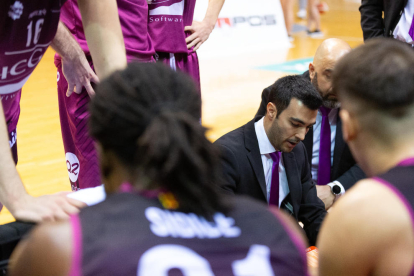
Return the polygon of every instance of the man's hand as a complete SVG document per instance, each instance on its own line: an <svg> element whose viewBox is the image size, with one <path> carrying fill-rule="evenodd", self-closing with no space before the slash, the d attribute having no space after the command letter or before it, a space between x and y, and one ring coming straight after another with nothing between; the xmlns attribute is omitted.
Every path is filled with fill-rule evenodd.
<svg viewBox="0 0 414 276"><path fill-rule="evenodd" d="M90 66L83 52L79 52L76 56L70 59L62 59L62 70L65 77L68 83L68 89L65 96L69 97L73 92L80 94L84 86L90 97L94 96L95 92L91 85L91 82L99 83L99 79L95 73Z"/></svg>
<svg viewBox="0 0 414 276"><path fill-rule="evenodd" d="M83 51L78 43L70 32L60 20L57 32L50 46L62 57L62 71L68 83L68 89L65 96L69 97L73 92L80 94L84 86L90 97L92 97L95 93L91 85L91 81L98 84L99 80L97 76L90 66Z"/></svg>
<svg viewBox="0 0 414 276"><path fill-rule="evenodd" d="M335 198L334 194L331 191L331 187L327 185L316 185L317 191L317 196L323 201L325 205L325 209L327 210L333 205Z"/></svg>
<svg viewBox="0 0 414 276"><path fill-rule="evenodd" d="M214 28L214 24L210 24L206 22L203 20L202 22L194 21L193 22L191 26L186 26L184 30L189 31L193 34L186 38L187 48L189 49L194 46L195 46L194 51L197 51L200 47L209 37L209 36Z"/></svg>
<svg viewBox="0 0 414 276"><path fill-rule="evenodd" d="M18 220L31 222L52 221L67 219L69 215L78 213L80 208L86 207L86 204L77 200L67 197L68 192L64 192L51 195L47 195L38 197L33 197L27 194L16 202L10 209L11 214Z"/></svg>

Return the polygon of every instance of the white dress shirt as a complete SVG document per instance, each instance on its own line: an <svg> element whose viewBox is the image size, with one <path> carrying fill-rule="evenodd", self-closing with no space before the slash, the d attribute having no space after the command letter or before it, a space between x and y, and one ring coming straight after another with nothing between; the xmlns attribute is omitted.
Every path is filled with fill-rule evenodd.
<svg viewBox="0 0 414 276"><path fill-rule="evenodd" d="M409 34L409 30L411 26L413 18L414 10L414 5L413 0L408 0L400 19L393 33L394 38L399 40L413 45L414 43L412 38Z"/></svg>
<svg viewBox="0 0 414 276"><path fill-rule="evenodd" d="M312 175L312 179L317 182L318 171L319 159L320 139L321 129L322 118L322 114L319 109L318 111L315 124L313 127L313 140L312 163L311 169ZM339 109L332 109L328 115L331 132L331 167L333 163L334 150L335 146L336 131L338 112Z"/></svg>
<svg viewBox="0 0 414 276"><path fill-rule="evenodd" d="M255 130L259 146L265 178L266 186L267 197L267 201L269 201L270 191L271 187L272 171L273 161L269 154L276 151L270 142L264 128L264 117L255 123ZM282 202L289 193L289 188L286 173L282 156L281 156L278 169L279 175L279 207Z"/></svg>

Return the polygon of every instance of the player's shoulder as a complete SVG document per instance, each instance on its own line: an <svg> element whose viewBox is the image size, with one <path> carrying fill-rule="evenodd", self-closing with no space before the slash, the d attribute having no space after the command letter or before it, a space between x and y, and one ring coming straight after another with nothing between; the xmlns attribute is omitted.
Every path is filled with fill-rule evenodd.
<svg viewBox="0 0 414 276"><path fill-rule="evenodd" d="M365 233L369 233L369 231L374 231L385 238L388 236L390 237L395 235L397 230L412 229L412 224L411 217L407 208L398 196L388 187L384 185L376 179L369 178L360 181L353 187L342 197L337 201L329 215L349 230L353 229L357 232L361 230L361 226L366 229Z"/></svg>
<svg viewBox="0 0 414 276"><path fill-rule="evenodd" d="M20 243L14 252L11 258L10 275L67 275L69 271L73 245L74 240L73 239L72 227L70 221L60 221L58 222L49 222L43 223L33 229L31 233L24 239ZM50 266L49 263L59 263L59 266Z"/></svg>

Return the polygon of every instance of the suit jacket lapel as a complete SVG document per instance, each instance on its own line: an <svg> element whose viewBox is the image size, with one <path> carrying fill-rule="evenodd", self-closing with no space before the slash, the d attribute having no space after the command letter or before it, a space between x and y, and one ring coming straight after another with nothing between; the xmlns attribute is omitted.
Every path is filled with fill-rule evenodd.
<svg viewBox="0 0 414 276"><path fill-rule="evenodd" d="M297 216L299 212L299 207L296 203L301 203L301 192L302 188L301 179L301 173L298 167L294 153L290 152L291 153L283 153L282 155L285 169L287 177L290 194L293 208L295 216Z"/></svg>
<svg viewBox="0 0 414 276"><path fill-rule="evenodd" d="M336 128L335 145L334 151L333 164L331 170L331 181L337 178L337 176L336 176L341 158L345 145L345 143L342 136L343 136L342 131L342 123L339 115L339 111L338 109L337 122Z"/></svg>
<svg viewBox="0 0 414 276"><path fill-rule="evenodd" d="M261 119L261 117L256 117L255 119L249 122L246 126L244 130L245 145L247 152L247 156L249 160L262 191L266 199L267 197L266 185L261 156L260 151L254 125L255 122Z"/></svg>

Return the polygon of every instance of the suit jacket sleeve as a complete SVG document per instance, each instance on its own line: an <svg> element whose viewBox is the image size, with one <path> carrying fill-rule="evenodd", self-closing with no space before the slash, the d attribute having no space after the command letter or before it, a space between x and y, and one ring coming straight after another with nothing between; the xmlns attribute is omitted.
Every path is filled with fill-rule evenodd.
<svg viewBox="0 0 414 276"><path fill-rule="evenodd" d="M298 216L298 220L304 224L304 229L309 241L310 245L315 245L317 237L321 227L323 220L326 216L326 212L324 203L317 197L317 193L315 184L312 179L311 172L305 148L303 144L297 145L303 147L303 156L301 159L301 170L302 192L302 196L301 203Z"/></svg>
<svg viewBox="0 0 414 276"><path fill-rule="evenodd" d="M236 156L232 150L227 146L218 141L215 143L218 148L220 152L220 165L222 172L220 182L220 186L226 194L235 194L236 192L237 184L239 181L240 176L239 167Z"/></svg>
<svg viewBox="0 0 414 276"><path fill-rule="evenodd" d="M265 116L266 112L266 109L269 97L270 91L270 86L266 88L265 88L262 93L260 106L255 116L255 117L260 116Z"/></svg>
<svg viewBox="0 0 414 276"><path fill-rule="evenodd" d="M346 172L337 179L337 181L341 183L345 189L346 190L347 190L352 187L355 183L362 179L366 178L366 176L365 174L359 166L360 165L356 164L353 166Z"/></svg>
<svg viewBox="0 0 414 276"><path fill-rule="evenodd" d="M362 0L361 5L359 9L361 14L361 26L363 31L364 41L375 37L384 36L384 21L382 17L383 7L383 0Z"/></svg>

